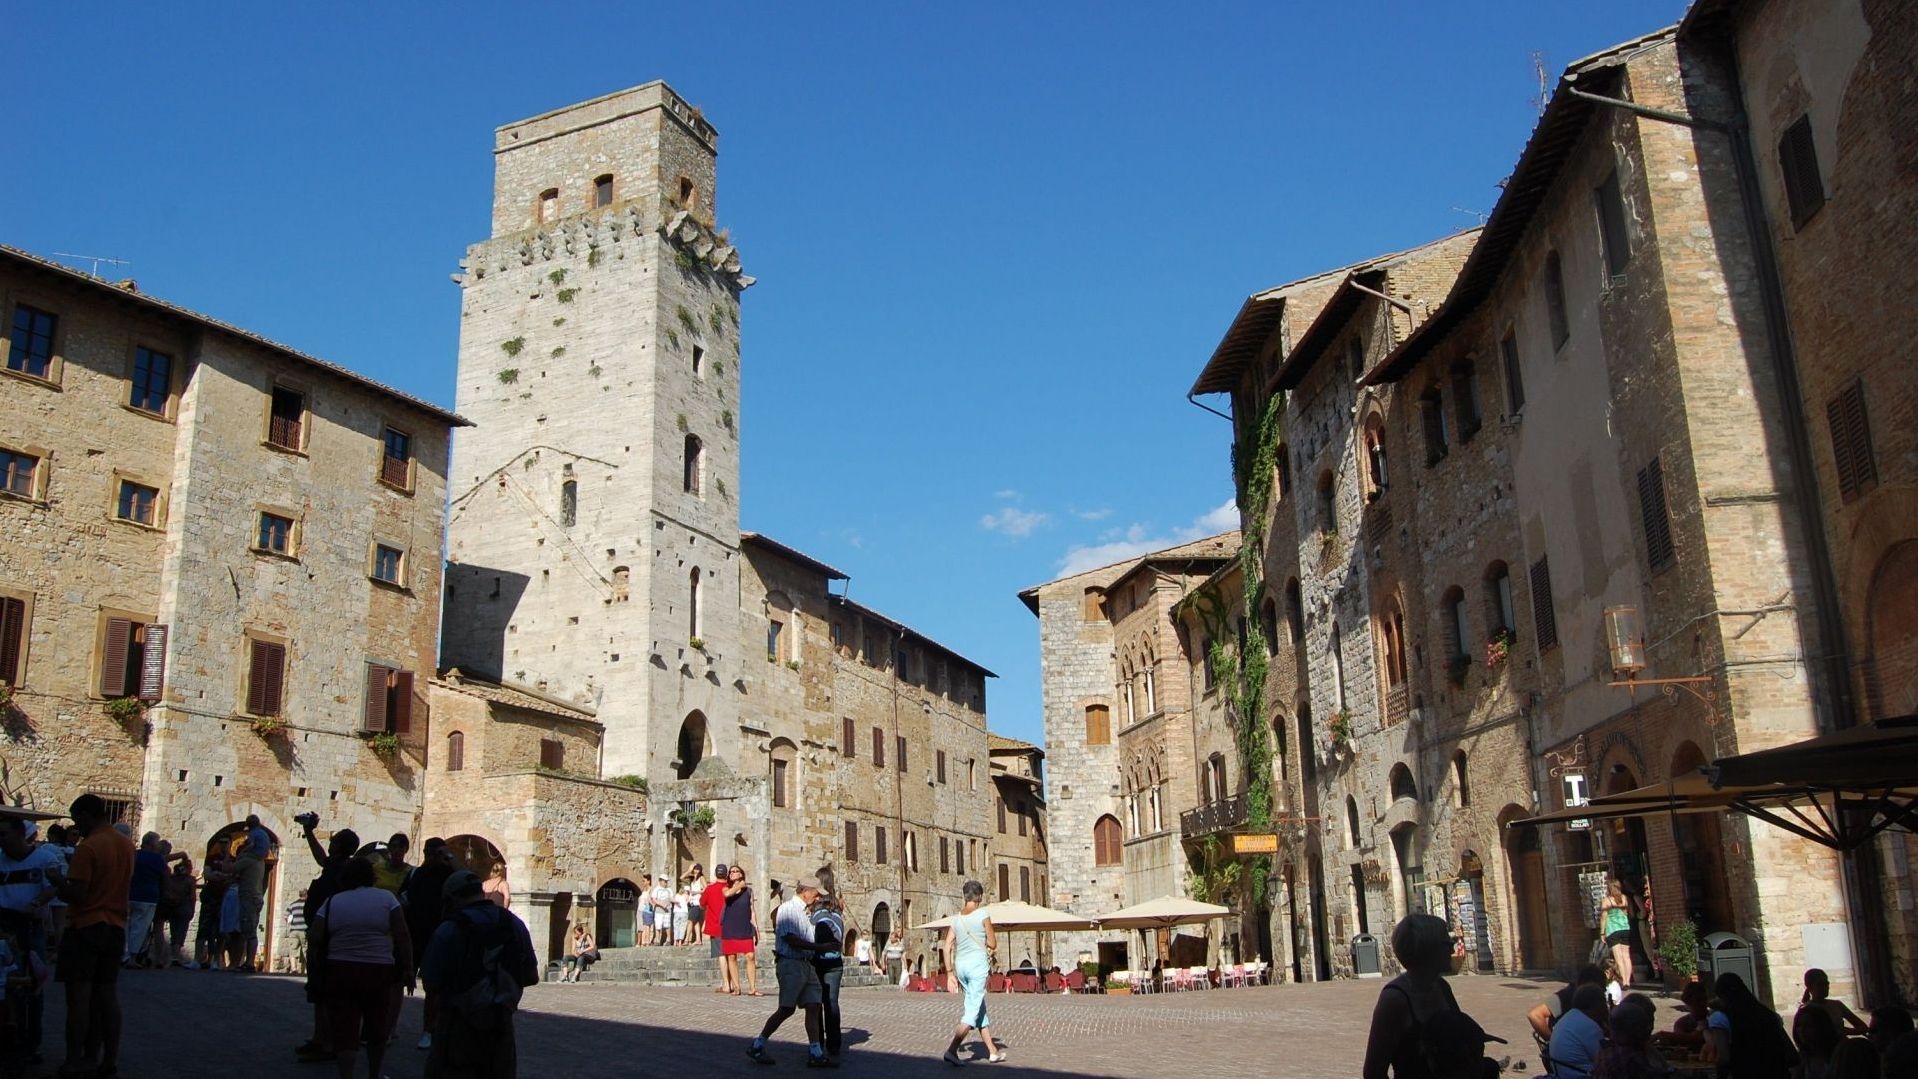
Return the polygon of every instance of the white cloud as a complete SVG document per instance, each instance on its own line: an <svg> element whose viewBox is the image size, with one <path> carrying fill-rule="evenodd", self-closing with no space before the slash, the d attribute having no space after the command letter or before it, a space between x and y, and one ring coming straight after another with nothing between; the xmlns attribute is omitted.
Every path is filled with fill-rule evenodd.
<svg viewBox="0 0 1918 1079"><path fill-rule="evenodd" d="M1097 509L1089 510L1073 510L1074 517L1088 521L1100 521L1110 516L1113 511L1108 506Z"/></svg>
<svg viewBox="0 0 1918 1079"><path fill-rule="evenodd" d="M1166 534L1158 534L1141 524L1135 523L1123 529L1111 529L1101 534L1101 544L1071 546L1059 562L1060 576L1069 576L1136 557L1153 551L1175 546L1239 527L1239 516L1235 501L1229 500L1203 514L1187 525L1175 528Z"/></svg>
<svg viewBox="0 0 1918 1079"><path fill-rule="evenodd" d="M1013 506L1007 506L996 512L985 515L980 520L980 526L989 531L998 532L1014 538L1024 538L1048 521L1049 515L1043 512L1023 510Z"/></svg>
<svg viewBox="0 0 1918 1079"><path fill-rule="evenodd" d="M1021 493L1016 489L1006 488L994 492L994 497L1001 500L1015 500L1019 498Z"/></svg>

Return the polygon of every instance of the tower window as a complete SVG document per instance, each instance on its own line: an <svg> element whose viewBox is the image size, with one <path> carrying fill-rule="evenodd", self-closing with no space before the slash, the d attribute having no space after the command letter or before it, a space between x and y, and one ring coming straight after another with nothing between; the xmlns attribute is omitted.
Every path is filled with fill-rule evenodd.
<svg viewBox="0 0 1918 1079"><path fill-rule="evenodd" d="M606 174L598 177L594 180L593 203L594 208L603 208L611 205L614 198L614 180L612 174Z"/></svg>
<svg viewBox="0 0 1918 1079"><path fill-rule="evenodd" d="M692 348L692 370L696 377L703 377L704 371L704 366L703 362L705 350L702 346L695 344Z"/></svg>
<svg viewBox="0 0 1918 1079"><path fill-rule="evenodd" d="M703 466L703 442L695 435L689 434L685 436L683 488L686 492L698 496L702 494Z"/></svg>
<svg viewBox="0 0 1918 1079"><path fill-rule="evenodd" d="M689 178L682 176L678 182L678 200L682 208L689 210L697 208L698 204L698 189L696 184Z"/></svg>
<svg viewBox="0 0 1918 1079"><path fill-rule="evenodd" d="M1779 143L1779 157L1790 214L1794 230L1801 228L1823 207L1825 197L1809 115L1804 115L1787 128Z"/></svg>
<svg viewBox="0 0 1918 1079"><path fill-rule="evenodd" d="M1612 277L1623 275L1631 256L1630 236L1618 173L1614 168L1594 190L1594 196L1607 270Z"/></svg>
<svg viewBox="0 0 1918 1079"><path fill-rule="evenodd" d="M573 480L567 480L562 483L560 513L560 522L563 527L571 527L576 524L577 516L578 488L577 482Z"/></svg>
<svg viewBox="0 0 1918 1079"><path fill-rule="evenodd" d="M557 188L551 188L541 193L538 198L536 212L536 222L542 224L549 223L557 219L558 215L559 195Z"/></svg>

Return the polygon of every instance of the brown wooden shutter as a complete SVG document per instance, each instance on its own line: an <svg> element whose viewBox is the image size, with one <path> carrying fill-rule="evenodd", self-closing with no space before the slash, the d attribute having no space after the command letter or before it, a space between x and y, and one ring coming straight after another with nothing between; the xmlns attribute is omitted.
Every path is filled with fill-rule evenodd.
<svg viewBox="0 0 1918 1079"><path fill-rule="evenodd" d="M877 727L872 728L873 762L876 767L884 768L885 763L885 742L883 729Z"/></svg>
<svg viewBox="0 0 1918 1079"><path fill-rule="evenodd" d="M463 770L464 763L463 759L464 737L463 732L455 731L447 736L447 752L446 771L458 771Z"/></svg>
<svg viewBox="0 0 1918 1079"><path fill-rule="evenodd" d="M946 759L946 752L942 749L936 751L936 778L937 782L942 784L947 782Z"/></svg>
<svg viewBox="0 0 1918 1079"><path fill-rule="evenodd" d="M842 744L841 748L842 756L849 759L856 758L856 733L854 720L850 717L845 717L842 722Z"/></svg>
<svg viewBox="0 0 1918 1079"><path fill-rule="evenodd" d="M1675 557L1660 458L1655 458L1638 473L1638 488L1649 568L1655 572L1671 564Z"/></svg>
<svg viewBox="0 0 1918 1079"><path fill-rule="evenodd" d="M845 849L844 856L849 863L855 863L859 860L858 835L858 826L856 822L850 820L845 822Z"/></svg>
<svg viewBox="0 0 1918 1079"><path fill-rule="evenodd" d="M951 844L949 838L943 835L939 838L940 860L940 873L947 873L951 871L950 850Z"/></svg>
<svg viewBox="0 0 1918 1079"><path fill-rule="evenodd" d="M1020 889L1020 898L1022 902L1031 902L1031 870L1029 866L1021 866L1019 871Z"/></svg>
<svg viewBox="0 0 1918 1079"><path fill-rule="evenodd" d="M381 665L367 664L365 678L364 707L361 729L366 732L383 733L388 732L389 710L389 692L392 670Z"/></svg>
<svg viewBox="0 0 1918 1079"><path fill-rule="evenodd" d="M390 706L391 729L394 734L410 734L414 694L414 676L412 672L402 671L394 671L392 682L392 698Z"/></svg>
<svg viewBox="0 0 1918 1079"><path fill-rule="evenodd" d="M1002 861L997 867L998 879L998 896L1000 901L1005 901L1010 898L1009 875L1010 866Z"/></svg>
<svg viewBox="0 0 1918 1079"><path fill-rule="evenodd" d="M548 739L542 738L540 742L540 767L558 771L564 767L564 746L562 742L556 739Z"/></svg>
<svg viewBox="0 0 1918 1079"><path fill-rule="evenodd" d="M1541 651L1553 647L1558 643L1552 589L1547 558L1540 558L1530 569L1530 582L1538 646Z"/></svg>
<svg viewBox="0 0 1918 1079"><path fill-rule="evenodd" d="M11 597L0 597L0 683L15 687L20 681L20 659L24 650L25 636L25 605L22 600Z"/></svg>
<svg viewBox="0 0 1918 1079"><path fill-rule="evenodd" d="M265 716L279 715L282 710L285 654L283 645L249 638L250 647L247 710L251 714Z"/></svg>
<svg viewBox="0 0 1918 1079"><path fill-rule="evenodd" d="M788 807L787 788L787 770L788 766L786 761L775 759L772 763L772 799L774 808L784 808Z"/></svg>
<svg viewBox="0 0 1918 1079"><path fill-rule="evenodd" d="M882 827L875 827L875 859L878 864L885 865L888 860L888 839L886 829Z"/></svg>
<svg viewBox="0 0 1918 1079"><path fill-rule="evenodd" d="M1780 165L1786 191L1788 206L1794 230L1802 227L1824 205L1825 197L1809 115L1802 116L1785 131L1779 142Z"/></svg>
<svg viewBox="0 0 1918 1079"><path fill-rule="evenodd" d="M1862 381L1855 381L1828 403L1827 413L1841 497L1848 501L1858 496L1877 480Z"/></svg>
<svg viewBox="0 0 1918 1079"><path fill-rule="evenodd" d="M126 683L129 654L132 641L133 624L129 619L109 618L101 662L101 677L100 688L101 696L108 699L118 699L127 696L128 690Z"/></svg>
<svg viewBox="0 0 1918 1079"><path fill-rule="evenodd" d="M284 710L284 685L286 661L285 646L275 643L263 643L261 646L267 657L266 670L266 702L269 715L281 715Z"/></svg>
<svg viewBox="0 0 1918 1079"><path fill-rule="evenodd" d="M897 771L904 774L908 769L908 762L907 743L904 736L896 736L895 741L896 760L895 762Z"/></svg>

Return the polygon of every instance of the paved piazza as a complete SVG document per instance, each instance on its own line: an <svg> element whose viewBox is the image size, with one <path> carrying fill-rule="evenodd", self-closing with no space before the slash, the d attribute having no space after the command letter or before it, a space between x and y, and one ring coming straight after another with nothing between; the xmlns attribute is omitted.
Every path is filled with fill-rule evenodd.
<svg viewBox="0 0 1918 1079"><path fill-rule="evenodd" d="M1358 1074L1368 1019L1381 981L1340 981L1322 984L1226 990L1148 997L998 996L989 1003L996 1033L1008 1043L1009 1062L985 1068L989 1074L1103 1076L1266 1074L1349 1079ZM520 1074L528 1079L751 1074L801 1069L804 1051L801 1017L790 1019L772 1045L779 1069L756 1067L743 1056L745 1043L774 1005L772 999L727 998L702 989L660 989L584 984L535 986L519 1016ZM330 1066L294 1064L289 1048L305 1036L310 1018L297 981L288 977L174 972L127 972L121 982L127 1017L121 1073L130 1079L219 1076L232 1077L331 1076ZM957 1015L955 997L870 989L845 994L848 1048L840 1073L879 1076L949 1074L938 1055ZM1452 978L1459 1003L1491 1032L1513 1042L1507 1052L1535 1073L1522 1013L1545 992L1544 983L1492 976ZM399 1036L384 1071L395 1079L421 1076L424 1054L413 1048L420 1025L420 1001L408 1000ZM58 1059L61 1008L54 993L49 999L47 1063L37 1074L51 1076Z"/></svg>

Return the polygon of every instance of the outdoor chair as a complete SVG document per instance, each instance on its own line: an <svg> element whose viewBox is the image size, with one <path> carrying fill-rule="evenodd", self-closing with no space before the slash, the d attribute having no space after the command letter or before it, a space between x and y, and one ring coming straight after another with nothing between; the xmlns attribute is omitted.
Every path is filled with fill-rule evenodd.
<svg viewBox="0 0 1918 1079"><path fill-rule="evenodd" d="M1211 988L1211 973L1209 969L1203 966L1195 966L1188 969L1187 974L1187 980L1188 988L1194 990L1205 990Z"/></svg>
<svg viewBox="0 0 1918 1079"><path fill-rule="evenodd" d="M1059 993L1066 992L1066 978L1057 972L1049 971L1042 976L1042 991L1046 993Z"/></svg>
<svg viewBox="0 0 1918 1079"><path fill-rule="evenodd" d="M1038 974L1026 973L1016 973L1008 976L1009 984L1008 991L1018 993L1038 993L1040 986L1040 980Z"/></svg>
<svg viewBox="0 0 1918 1079"><path fill-rule="evenodd" d="M1238 988L1244 984L1244 968L1242 964L1235 964L1222 969L1220 977L1220 988Z"/></svg>
<svg viewBox="0 0 1918 1079"><path fill-rule="evenodd" d="M1003 974L992 973L988 975L987 992L992 993L998 993L1007 991L1007 980Z"/></svg>
<svg viewBox="0 0 1918 1079"><path fill-rule="evenodd" d="M1083 992L1087 990L1087 981L1083 972L1076 969L1062 977L1062 990L1069 993Z"/></svg>

